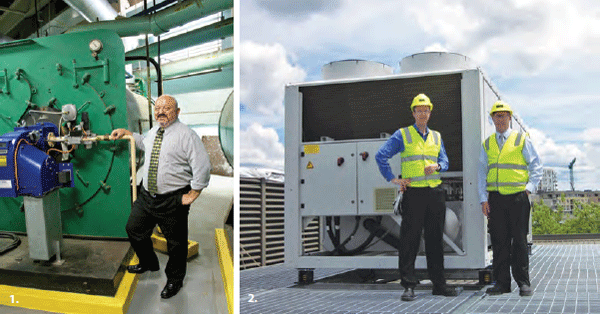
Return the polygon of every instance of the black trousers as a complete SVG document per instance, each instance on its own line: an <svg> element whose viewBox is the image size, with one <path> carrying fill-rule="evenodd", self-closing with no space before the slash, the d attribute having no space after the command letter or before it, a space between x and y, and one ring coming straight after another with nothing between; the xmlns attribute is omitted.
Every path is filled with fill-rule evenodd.
<svg viewBox="0 0 600 314"><path fill-rule="evenodd" d="M493 275L498 286L509 291L511 284L510 270L512 267L512 274L519 287L525 284L530 286L529 271L529 260L527 242L527 237L529 225L530 209L530 205L527 194L523 191L515 194L503 195L497 192L489 192L489 202L490 207L489 222L493 253Z"/></svg>
<svg viewBox="0 0 600 314"><path fill-rule="evenodd" d="M154 268L160 264L154 251L151 237L154 227L158 224L167 241L167 247L169 258L165 271L168 281L183 281L186 273L188 238L188 217L190 205L182 205L182 195L191 190L190 186L181 189L167 194L153 196L141 186L139 195L133 206L126 226L126 230L131 244L139 259L141 265Z"/></svg>
<svg viewBox="0 0 600 314"><path fill-rule="evenodd" d="M399 267L402 286L406 288L414 288L419 282L415 275L415 261L419 249L421 236L424 232L427 267L430 279L435 286L440 288L445 286L443 244L442 240L445 221L446 208L445 203L445 191L439 187L433 188L426 187L424 188L417 188L409 187L404 193L402 203L402 210L403 208L400 236L401 235L399 255Z"/></svg>

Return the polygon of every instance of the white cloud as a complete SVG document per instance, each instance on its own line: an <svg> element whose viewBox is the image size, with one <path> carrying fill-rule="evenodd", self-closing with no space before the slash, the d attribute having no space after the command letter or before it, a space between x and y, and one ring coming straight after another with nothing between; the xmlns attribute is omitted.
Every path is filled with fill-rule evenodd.
<svg viewBox="0 0 600 314"><path fill-rule="evenodd" d="M434 34L443 38L454 46L463 46L469 38L469 34L474 32L481 27L484 22L482 16L473 15L461 2L454 2L450 3L444 0L435 0L431 1L420 2L409 6L407 9L411 16L414 16L425 32L430 34Z"/></svg>
<svg viewBox="0 0 600 314"><path fill-rule="evenodd" d="M343 0L314 0L290 1L255 0L258 6L266 10L271 14L278 17L296 19L300 19L305 17L308 15L334 11L342 5Z"/></svg>
<svg viewBox="0 0 600 314"><path fill-rule="evenodd" d="M397 0L374 0L368 3L361 0L336 1L331 11L325 8L322 0L311 0L305 5L312 14L307 16L297 13L304 18L274 16L279 11L289 12L293 4L270 4L270 11L265 11L265 1L248 1L241 4L244 18L241 22L242 39L251 39L257 42L280 43L289 51L309 53L325 56L334 51L343 58L365 58L385 52L398 54L386 60L395 63L407 55L442 47L444 51L458 52L467 55L491 73L506 77L517 75L537 75L550 68L568 69L572 63L589 65L599 69L600 65L589 62L589 58L595 58L600 47L600 9L595 3L584 0L514 0L492 1L466 0L433 0L421 1ZM334 60L321 60L321 65Z"/></svg>
<svg viewBox="0 0 600 314"><path fill-rule="evenodd" d="M592 136L594 128L598 125L596 117L600 116L600 94L588 92L581 92L581 89L587 89L584 82L572 82L573 86L563 82L528 79L517 87L522 90L517 91L500 89L501 93L525 123L538 129L543 130L546 135L559 143L588 141L581 135ZM571 81L567 77L564 81ZM584 129L591 129L584 133Z"/></svg>
<svg viewBox="0 0 600 314"><path fill-rule="evenodd" d="M528 129L534 146L538 152L545 167L554 169L558 172L559 189L570 189L570 182L568 164L576 157L576 161L574 167L575 189L600 189L600 135L598 135L599 129L594 129L586 130L582 136L586 141L581 144L574 144L570 143L564 144L558 143L541 131L534 128Z"/></svg>
<svg viewBox="0 0 600 314"><path fill-rule="evenodd" d="M560 166L567 165L573 158L577 158L579 164L583 164L589 167L589 160L583 150L577 144L558 144L551 138L546 136L544 132L534 128L530 128L528 131L531 137L532 141L542 160L544 165L551 166Z"/></svg>
<svg viewBox="0 0 600 314"><path fill-rule="evenodd" d="M418 47L418 52L426 46L420 39L423 32L416 27L416 21L408 16L405 7L408 1L386 0L373 0L369 2L354 0L345 0L333 10L323 10L307 16L283 19L273 15L274 8L270 14L252 0L241 4L241 11L244 16L240 24L242 39L265 43L280 43L290 51L318 55L326 58L332 51L347 53L339 59L331 59L321 60L321 65L336 60L352 58L366 58L370 54L379 53L384 50L394 51L398 54L393 62L397 62L404 54L398 51L399 42L404 42L402 49L415 50L411 47Z"/></svg>
<svg viewBox="0 0 600 314"><path fill-rule="evenodd" d="M257 123L254 123L245 130L240 130L240 163L243 165L257 166L267 168L272 168L280 170L283 170L285 150L283 144L279 141L279 137L274 128L266 128Z"/></svg>
<svg viewBox="0 0 600 314"><path fill-rule="evenodd" d="M589 144L593 146L596 145L600 145L600 128L590 128L583 132L582 136L581 136L584 141Z"/></svg>
<svg viewBox="0 0 600 314"><path fill-rule="evenodd" d="M598 10L590 10L589 5L581 1L551 0L505 1L492 1L464 0L459 2L446 0L433 0L421 2L414 2L408 9L418 22L423 30L431 36L442 37L444 41L443 46L450 50L468 55L493 73L499 73L504 77L518 75L536 75L552 66L558 66L564 63L565 56L593 55L600 45Z"/></svg>
<svg viewBox="0 0 600 314"><path fill-rule="evenodd" d="M306 76L306 72L300 67L293 65L288 62L288 55L285 48L280 44L268 44L264 45L249 41L243 41L240 46L240 102L245 105L248 109L270 116L283 116L284 85L290 83L303 81Z"/></svg>

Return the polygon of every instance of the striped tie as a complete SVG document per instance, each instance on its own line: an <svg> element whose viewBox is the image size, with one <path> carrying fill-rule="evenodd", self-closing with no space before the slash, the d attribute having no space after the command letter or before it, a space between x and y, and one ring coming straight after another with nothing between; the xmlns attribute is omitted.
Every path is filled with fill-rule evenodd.
<svg viewBox="0 0 600 314"><path fill-rule="evenodd" d="M152 150L150 162L148 172L148 186L150 194L157 194L157 174L159 161L160 151L161 146L164 132L164 128L159 128L157 131Z"/></svg>

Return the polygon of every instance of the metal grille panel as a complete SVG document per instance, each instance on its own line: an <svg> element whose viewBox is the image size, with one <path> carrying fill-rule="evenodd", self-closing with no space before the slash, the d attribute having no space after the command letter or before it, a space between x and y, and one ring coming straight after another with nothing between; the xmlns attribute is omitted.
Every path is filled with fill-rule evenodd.
<svg viewBox="0 0 600 314"><path fill-rule="evenodd" d="M240 269L245 269L282 263L284 262L284 183L255 178L240 178ZM304 252L311 252L319 250L320 237L319 232L319 219L314 219L302 233Z"/></svg>
<svg viewBox="0 0 600 314"><path fill-rule="evenodd" d="M441 133L449 159L456 161L462 160L462 143L461 74L443 75L346 83L299 87L302 94L302 142L315 142L320 140L322 135L338 140L379 138L381 132L392 134L400 127L415 124L410 109L411 100L418 94L423 93L429 96L434 106L428 127ZM462 162L451 162L449 171L462 171Z"/></svg>
<svg viewBox="0 0 600 314"><path fill-rule="evenodd" d="M375 205L374 207L376 212L384 212L388 213L393 212L394 208L393 207L393 203L396 197L397 188L381 188L374 191L375 195Z"/></svg>

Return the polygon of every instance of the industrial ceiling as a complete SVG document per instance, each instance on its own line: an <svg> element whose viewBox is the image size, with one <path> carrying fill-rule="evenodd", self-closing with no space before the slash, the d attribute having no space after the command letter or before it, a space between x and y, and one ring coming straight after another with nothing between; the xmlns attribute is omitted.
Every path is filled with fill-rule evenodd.
<svg viewBox="0 0 600 314"><path fill-rule="evenodd" d="M7 6L0 6L0 34L3 38L0 41L4 42L10 40L7 38L18 39L23 39L37 32L40 27L68 8L66 3L60 0L10 0L1 2ZM40 38L46 34L39 34ZM38 17L36 22L36 12Z"/></svg>

